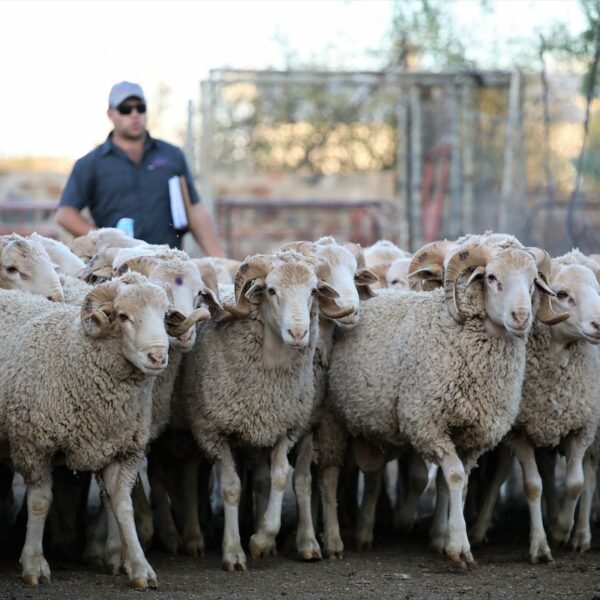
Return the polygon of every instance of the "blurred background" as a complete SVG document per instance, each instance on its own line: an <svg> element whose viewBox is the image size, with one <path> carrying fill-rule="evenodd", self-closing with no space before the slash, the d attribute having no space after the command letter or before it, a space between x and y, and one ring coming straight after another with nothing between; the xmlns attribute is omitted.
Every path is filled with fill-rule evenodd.
<svg viewBox="0 0 600 600"><path fill-rule="evenodd" d="M239 2L233 0L192 2L0 2L0 54L4 57L0 101L0 233L37 231L64 240L64 234L53 221L53 212L74 161L104 140L110 129L106 113L108 92L113 83L125 79L142 84L149 103L149 132L183 148L203 199L214 216L230 256L240 258L293 239L314 239L326 234L367 245L384 237L411 251L434 239L490 229L514 233L525 243L545 248L557 255L577 245L585 252L600 252L600 113L598 106L600 47L600 0L294 0Z"/></svg>

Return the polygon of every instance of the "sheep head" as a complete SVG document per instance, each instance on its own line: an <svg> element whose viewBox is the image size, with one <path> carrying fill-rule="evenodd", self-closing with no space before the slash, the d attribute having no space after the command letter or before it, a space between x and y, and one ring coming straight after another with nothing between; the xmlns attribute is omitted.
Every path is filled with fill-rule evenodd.
<svg viewBox="0 0 600 600"><path fill-rule="evenodd" d="M428 243L415 253L409 265L408 272L409 286L412 291L430 291L442 287L444 279L444 262L446 255L453 246L453 242L446 240L441 240Z"/></svg>
<svg viewBox="0 0 600 600"><path fill-rule="evenodd" d="M119 339L120 349L126 359L146 374L157 375L164 370L168 362L168 352L169 342L166 330L165 317L168 313L170 305L167 295L161 287L152 283L139 274L131 273L112 281L101 284L92 289L84 299L80 313L80 319L85 334L96 339L111 337Z"/></svg>
<svg viewBox="0 0 600 600"><path fill-rule="evenodd" d="M11 235L0 236L0 288L19 290L47 298L52 301L64 302L64 297L62 286L57 272L58 268L52 261L42 244L34 240L21 237L15 233Z"/></svg>
<svg viewBox="0 0 600 600"><path fill-rule="evenodd" d="M468 276L466 283L467 287L475 281L482 281L486 316L495 326L517 335L527 334L532 322L532 294L535 286L543 295L553 295L552 290L548 287L544 273L549 258L544 251L537 249L524 249L513 247L491 246L480 243L462 246L453 253L447 263L444 276L444 287L447 306L450 315L457 321L463 323L466 319L466 314L458 307L457 296L457 281L463 276ZM567 317L560 315L550 314L542 310L538 317L545 322L555 323Z"/></svg>

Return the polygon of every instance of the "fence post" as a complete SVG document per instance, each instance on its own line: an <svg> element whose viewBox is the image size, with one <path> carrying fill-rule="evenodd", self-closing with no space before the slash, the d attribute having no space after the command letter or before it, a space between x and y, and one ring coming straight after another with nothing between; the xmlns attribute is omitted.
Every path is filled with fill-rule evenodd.
<svg viewBox="0 0 600 600"><path fill-rule="evenodd" d="M402 86L399 87L398 100L396 106L396 170L395 193L396 207L398 219L398 224L397 228L399 239L399 243L402 248L410 248L411 238L411 232L409 202L410 195L409 190L408 152L409 144L408 114L406 88Z"/></svg>
<svg viewBox="0 0 600 600"><path fill-rule="evenodd" d="M200 179L202 182L202 201L210 215L215 218L214 196L213 183L213 159L211 151L213 131L212 132L213 118L213 83L211 79L201 82L201 103L202 125L201 134L200 173Z"/></svg>
<svg viewBox="0 0 600 600"><path fill-rule="evenodd" d="M411 154L410 175L411 183L410 206L410 250L415 251L422 246L422 133L422 123L421 90L420 86L413 84L410 88L410 128Z"/></svg>
<svg viewBox="0 0 600 600"><path fill-rule="evenodd" d="M474 192L473 188L474 182L474 132L473 95L474 91L472 78L468 76L463 83L461 90L462 94L462 124L463 156L463 194L462 227L463 233L470 233L474 231L473 208Z"/></svg>

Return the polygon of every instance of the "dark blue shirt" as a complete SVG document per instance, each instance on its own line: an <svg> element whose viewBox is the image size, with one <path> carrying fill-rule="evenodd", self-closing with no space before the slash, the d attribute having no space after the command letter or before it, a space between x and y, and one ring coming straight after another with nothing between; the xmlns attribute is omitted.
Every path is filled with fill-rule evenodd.
<svg viewBox="0 0 600 600"><path fill-rule="evenodd" d="M168 179L175 175L184 175L187 181L192 204L199 202L183 153L179 148L163 141L147 136L144 146L141 162L137 164L115 145L110 134L105 142L76 162L61 197L59 206L70 206L80 210L88 206L97 227L114 227L121 217L134 218L134 237L155 244L167 244L172 247L181 248L181 236L186 232L173 229L170 207Z"/></svg>

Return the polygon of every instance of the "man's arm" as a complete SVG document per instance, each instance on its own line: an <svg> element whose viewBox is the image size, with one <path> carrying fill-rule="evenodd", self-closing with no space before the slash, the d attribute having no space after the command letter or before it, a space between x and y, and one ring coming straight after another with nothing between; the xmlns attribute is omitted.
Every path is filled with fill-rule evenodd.
<svg viewBox="0 0 600 600"><path fill-rule="evenodd" d="M202 204L198 203L190 205L188 217L189 223L189 228L195 239L205 253L209 256L226 257L226 254L216 232L212 219Z"/></svg>
<svg viewBox="0 0 600 600"><path fill-rule="evenodd" d="M97 228L82 217L80 213L76 208L69 206L60 206L57 210L55 217L56 222L70 233L76 237L87 234L90 230L91 231Z"/></svg>

